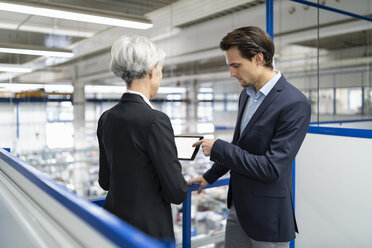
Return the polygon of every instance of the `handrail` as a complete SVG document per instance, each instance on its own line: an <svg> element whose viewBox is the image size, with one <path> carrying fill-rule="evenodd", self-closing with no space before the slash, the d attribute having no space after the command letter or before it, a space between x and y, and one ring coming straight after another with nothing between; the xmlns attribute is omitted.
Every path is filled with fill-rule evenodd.
<svg viewBox="0 0 372 248"><path fill-rule="evenodd" d="M183 230L182 247L185 248L190 248L191 246L191 195L192 191L196 191L200 186L200 184L193 184L189 186L187 196L183 204L182 213L183 211ZM222 186L229 185L230 178L226 178L218 180L212 184L206 186L205 189L217 187Z"/></svg>
<svg viewBox="0 0 372 248"><path fill-rule="evenodd" d="M347 123L364 122L371 122L372 120L371 118L367 118L369 119L358 119L346 120L342 120L330 121L310 122L310 125L325 124L338 124Z"/></svg>
<svg viewBox="0 0 372 248"><path fill-rule="evenodd" d="M344 136L349 137L368 138L372 138L372 130L364 129L347 128L331 127L327 127L309 126L308 131L308 133L320 134L329 135Z"/></svg>
<svg viewBox="0 0 372 248"><path fill-rule="evenodd" d="M189 185L187 197L183 203L182 211L183 219L182 226L183 224L182 232L183 230L182 247L185 248L190 248L191 246L191 193L199 188L200 184L191 184L193 185ZM226 178L218 180L214 183L206 186L205 189L217 187L224 186L228 185L229 183L230 178ZM104 198L98 198L100 199L95 199L90 201L92 202L99 206L103 206L104 200Z"/></svg>
<svg viewBox="0 0 372 248"><path fill-rule="evenodd" d="M35 168L16 158L6 151L0 148L0 158L10 166L17 170L21 174L50 196L68 208L77 216L112 242L119 246L138 248L136 247L174 247L174 243L161 242L150 237L97 206L98 205L103 205L104 199L97 199L89 201L77 196L42 173ZM183 203L183 233L182 248L191 248L191 193L199 188L200 184L189 185L187 197ZM231 178L223 178L210 185L206 185L205 189L228 185ZM292 176L294 181L295 175ZM295 167L293 163L293 169Z"/></svg>
<svg viewBox="0 0 372 248"><path fill-rule="evenodd" d="M19 173L25 178L33 183L37 187L69 210L86 224L119 247L129 247L133 248L146 247L150 248L167 247L174 247L174 244L159 241L152 238L126 223L120 219L97 206L84 199L79 197L54 181L38 170L17 158L13 156L8 152L3 149L0 149L0 159Z"/></svg>

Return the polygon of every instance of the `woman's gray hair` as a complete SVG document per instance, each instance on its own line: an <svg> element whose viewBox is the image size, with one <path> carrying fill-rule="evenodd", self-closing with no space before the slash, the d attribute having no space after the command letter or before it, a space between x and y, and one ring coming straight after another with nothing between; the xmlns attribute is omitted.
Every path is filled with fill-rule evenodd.
<svg viewBox="0 0 372 248"><path fill-rule="evenodd" d="M111 53L110 70L117 76L122 78L129 86L133 80L142 78L148 73L150 73L152 68L156 63L158 71L162 66L164 61L165 55L164 51L162 50L147 38L142 36L137 36L130 38L126 36L122 36L116 41L114 43L111 49Z"/></svg>

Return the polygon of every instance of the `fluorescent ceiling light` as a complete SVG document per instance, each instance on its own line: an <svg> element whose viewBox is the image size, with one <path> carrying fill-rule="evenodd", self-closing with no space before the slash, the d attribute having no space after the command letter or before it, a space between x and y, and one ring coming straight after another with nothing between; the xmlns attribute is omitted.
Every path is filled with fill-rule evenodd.
<svg viewBox="0 0 372 248"><path fill-rule="evenodd" d="M3 83L5 84L0 83L0 87L1 91L17 92L29 90L34 90L42 88L42 85L40 84L25 84L7 83Z"/></svg>
<svg viewBox="0 0 372 248"><path fill-rule="evenodd" d="M2 22L4 23L0 23L0 28L2 29L13 30L17 29L23 31L34 32L50 34L58 35L62 35L78 37L90 37L94 35L94 32L82 31L63 28L58 27L58 28L49 27L37 25L27 25L25 24L19 27L19 23L6 23Z"/></svg>
<svg viewBox="0 0 372 248"><path fill-rule="evenodd" d="M45 7L42 5L35 3L32 6L30 5L7 3L2 2L0 5L0 10L5 11L21 13L54 18L85 22L115 26L140 29L145 29L152 28L153 24L142 21L136 21L126 20L124 16L119 16L111 17L114 15L104 15L90 14L74 10L65 11L65 9L54 7Z"/></svg>
<svg viewBox="0 0 372 248"><path fill-rule="evenodd" d="M31 68L16 64L0 64L0 71L3 72L19 72L28 73L32 71L32 69Z"/></svg>
<svg viewBox="0 0 372 248"><path fill-rule="evenodd" d="M0 47L0 53L6 53L19 54L34 55L38 56L55 57L65 57L69 58L73 56L74 54L71 52L65 52L49 50L25 49L20 48L16 48Z"/></svg>

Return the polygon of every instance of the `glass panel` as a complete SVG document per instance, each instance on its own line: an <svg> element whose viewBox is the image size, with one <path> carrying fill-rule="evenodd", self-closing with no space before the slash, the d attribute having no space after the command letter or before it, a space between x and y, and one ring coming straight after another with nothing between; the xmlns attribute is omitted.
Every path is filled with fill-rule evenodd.
<svg viewBox="0 0 372 248"><path fill-rule="evenodd" d="M334 97L333 96L333 89L320 89L319 92L319 113L322 114L333 114L334 110L333 101ZM318 95L317 91L311 91L311 105L312 113L317 113L318 111L318 104L316 100L318 96Z"/></svg>
<svg viewBox="0 0 372 248"><path fill-rule="evenodd" d="M369 90L368 87L366 91L365 89L364 107L364 114L367 115L372 116L372 89Z"/></svg>
<svg viewBox="0 0 372 248"><path fill-rule="evenodd" d="M361 88L340 88L336 90L336 113L339 114L361 114L362 100L362 92Z"/></svg>
<svg viewBox="0 0 372 248"><path fill-rule="evenodd" d="M372 38L372 22L356 18L351 22L349 16L327 10L319 9L304 4L283 0L279 0L278 8L274 8L274 27L276 51L275 64L293 85L304 92L310 90L308 97L312 105L312 113L317 114L319 103L319 121L342 120L345 115L354 115L353 119L371 117L369 92L372 86L371 64L372 52L371 44ZM368 0L358 1L319 1L320 4L342 10L362 16L368 16L372 7L372 2ZM322 89L330 89L335 87L337 96ZM316 92L320 88L319 97Z"/></svg>

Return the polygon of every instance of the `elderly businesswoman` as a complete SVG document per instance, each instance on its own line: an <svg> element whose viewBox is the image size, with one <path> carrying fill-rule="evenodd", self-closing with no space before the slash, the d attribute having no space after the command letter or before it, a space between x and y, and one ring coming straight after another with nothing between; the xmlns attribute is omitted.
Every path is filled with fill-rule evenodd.
<svg viewBox="0 0 372 248"><path fill-rule="evenodd" d="M153 237L167 239L174 239L174 234L170 203L179 204L187 197L187 184L181 172L181 167L177 157L173 131L169 117L165 114L155 109L148 100L156 96L162 76L162 66L165 56L164 52L145 37L137 37L131 38L123 36L114 43L111 50L111 57L110 68L116 76L120 77L126 82L127 90L122 96L119 103L102 114L99 120L97 132L100 153L99 164L99 184L105 190L109 190L103 207L107 210Z"/></svg>

